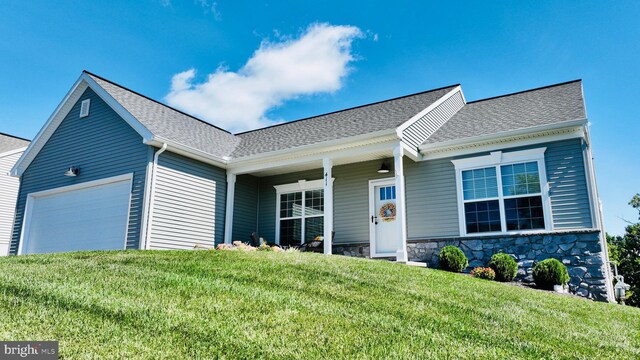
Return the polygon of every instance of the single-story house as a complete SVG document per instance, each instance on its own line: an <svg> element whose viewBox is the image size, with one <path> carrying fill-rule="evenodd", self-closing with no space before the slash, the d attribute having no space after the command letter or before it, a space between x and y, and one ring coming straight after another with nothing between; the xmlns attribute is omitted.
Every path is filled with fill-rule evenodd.
<svg viewBox="0 0 640 360"><path fill-rule="evenodd" d="M520 265L519 279L530 281L532 264L547 257L557 257L569 267L573 293L600 300L612 300L611 280L591 151L591 144L581 81L573 81L468 103L459 84L246 132L233 134L96 75L84 71L14 167L11 174L21 181L10 253L23 254L99 249L192 249L196 246L249 240L250 233L282 245L300 244L322 235L325 252L365 257L423 261L437 267L438 250L449 243L458 246L469 256L471 266L485 265L492 254L501 251L514 255Z"/></svg>
<svg viewBox="0 0 640 360"><path fill-rule="evenodd" d="M14 216L19 187L19 179L9 175L9 172L26 149L29 144L29 140L6 134L0 132L0 256L5 256L8 254L14 220Z"/></svg>

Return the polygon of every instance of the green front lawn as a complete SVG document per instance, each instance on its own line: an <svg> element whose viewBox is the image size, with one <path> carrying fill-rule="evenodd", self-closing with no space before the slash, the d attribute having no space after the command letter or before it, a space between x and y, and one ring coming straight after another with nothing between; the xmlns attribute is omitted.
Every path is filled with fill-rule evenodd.
<svg viewBox="0 0 640 360"><path fill-rule="evenodd" d="M0 340L59 340L61 355L65 358L299 358L510 358L640 358L640 309L595 302L475 279L462 275L386 262L316 254L224 251L112 251L0 258Z"/></svg>

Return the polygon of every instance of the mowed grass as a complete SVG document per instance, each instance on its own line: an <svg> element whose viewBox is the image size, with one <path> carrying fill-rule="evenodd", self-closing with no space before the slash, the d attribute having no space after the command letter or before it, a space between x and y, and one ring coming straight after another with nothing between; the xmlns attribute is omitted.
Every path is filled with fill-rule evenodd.
<svg viewBox="0 0 640 360"><path fill-rule="evenodd" d="M222 251L114 251L11 257L0 259L0 340L59 340L61 358L146 358L150 359L231 358L488 358L505 359L528 358L640 358L640 309L595 302L475 279L462 275L386 262L316 254Z"/></svg>

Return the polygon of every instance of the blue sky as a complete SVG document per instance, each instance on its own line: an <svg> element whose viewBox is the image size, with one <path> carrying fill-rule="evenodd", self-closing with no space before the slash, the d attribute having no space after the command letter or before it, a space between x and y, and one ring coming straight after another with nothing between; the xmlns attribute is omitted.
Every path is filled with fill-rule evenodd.
<svg viewBox="0 0 640 360"><path fill-rule="evenodd" d="M469 101L580 78L584 80L584 90L592 133L597 172L608 232L622 234L625 223L621 218L636 220L637 213L626 204L640 188L640 162L638 158L638 136L640 129L636 107L640 86L640 1L497 1L493 2L457 1L453 5L440 1L349 2L324 0L312 2L155 0L94 2L88 1L8 1L3 1L0 24L0 131L28 138L35 135L84 68L151 97L186 108L203 117L223 116L210 108L197 108L197 99L233 94L233 100L262 103L252 108L258 117L241 126L252 127L279 121L292 120L460 82ZM269 56L281 54L286 61L294 60L306 44L320 53L313 56L317 66L327 66L326 76L317 79L291 70L294 81L276 88L270 87ZM315 25L325 36L330 29L337 40L333 47L310 35ZM179 74L189 74L187 88L172 93L172 79ZM226 84L222 94L204 86L210 75ZM236 96L250 87L263 89L247 98ZM303 89L296 85L295 75L314 85ZM216 121L225 124L232 112Z"/></svg>

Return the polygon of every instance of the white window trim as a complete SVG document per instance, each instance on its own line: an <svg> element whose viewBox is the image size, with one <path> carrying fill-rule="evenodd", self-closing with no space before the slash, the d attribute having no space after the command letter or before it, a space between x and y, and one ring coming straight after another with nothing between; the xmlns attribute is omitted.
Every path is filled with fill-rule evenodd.
<svg viewBox="0 0 640 360"><path fill-rule="evenodd" d="M451 160L455 167L456 175L459 227L460 236L468 237L473 236L499 235L510 234L516 235L521 234L534 233L542 231L553 231L553 226L549 193L544 156L547 147L511 152L504 152L500 151L492 152L488 155L470 158ZM536 161L538 164L538 171L540 180L541 194L544 214L545 228L540 229L508 231L506 225L506 219L504 205L505 196L503 195L501 165ZM482 199L478 199L478 201L498 200L499 204L502 231L498 232L491 232L473 233L467 234L465 220L464 203L462 177L462 171L490 167L492 166L496 167L496 172L498 191L498 197ZM529 193L524 195L510 196L506 197L507 199L531 196Z"/></svg>
<svg viewBox="0 0 640 360"><path fill-rule="evenodd" d="M276 190L276 222L275 243L279 245L280 243L280 224L281 220L302 219L301 224L301 244L305 244L305 223L304 219L309 218L325 217L325 210L322 215L315 215L305 216L305 191L316 190L324 190L324 180L322 179L309 181L305 180L300 180L295 183L277 185L273 186ZM281 218L280 215L281 206L280 201L280 195L290 193L294 193L296 192L301 192L303 205L302 210L302 215L299 217L291 217ZM336 178L332 178L332 183Z"/></svg>

